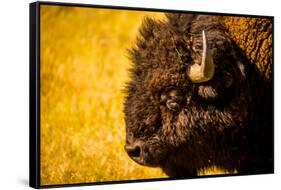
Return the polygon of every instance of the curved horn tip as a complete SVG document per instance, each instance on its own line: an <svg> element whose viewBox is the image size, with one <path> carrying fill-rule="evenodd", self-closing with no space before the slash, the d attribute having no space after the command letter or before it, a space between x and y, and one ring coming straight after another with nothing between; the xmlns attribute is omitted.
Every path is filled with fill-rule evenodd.
<svg viewBox="0 0 281 190"><path fill-rule="evenodd" d="M212 55L211 54L208 47L208 41L204 30L202 30L202 41L203 45L202 60L200 65L197 63L191 66L190 70L188 74L191 81L195 83L199 83L206 82L212 79L214 75L215 69L215 67Z"/></svg>

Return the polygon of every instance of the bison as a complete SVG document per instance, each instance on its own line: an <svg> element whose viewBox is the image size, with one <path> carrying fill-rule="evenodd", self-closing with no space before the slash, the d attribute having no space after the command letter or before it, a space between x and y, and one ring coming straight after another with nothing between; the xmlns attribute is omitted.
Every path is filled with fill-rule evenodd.
<svg viewBox="0 0 281 190"><path fill-rule="evenodd" d="M136 46L130 50L133 66L129 73L131 78L126 87L126 95L124 103L124 108L126 128L126 140L125 149L132 160L142 165L162 168L165 173L172 178L197 176L198 170L214 165L231 172L236 171L240 174L246 174L269 173L273 172L273 102L272 95L273 87L272 82L262 75L257 66L258 64L252 62L232 38L227 28L221 22L221 16L190 14L184 14L168 13L166 21L158 21L148 18L144 20Z"/></svg>

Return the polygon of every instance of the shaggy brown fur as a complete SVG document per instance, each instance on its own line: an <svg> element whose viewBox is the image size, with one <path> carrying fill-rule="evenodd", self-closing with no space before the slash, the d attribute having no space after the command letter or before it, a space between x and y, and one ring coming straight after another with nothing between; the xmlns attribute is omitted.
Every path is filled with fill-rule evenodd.
<svg viewBox="0 0 281 190"><path fill-rule="evenodd" d="M226 28L228 32L231 37L241 49L245 55L251 62L256 64L261 74L268 80L272 80L273 71L272 73L273 66L272 63L273 56L272 52L273 44L273 18L262 18L240 17L233 17L225 16L227 17L222 17L221 21L222 25Z"/></svg>
<svg viewBox="0 0 281 190"><path fill-rule="evenodd" d="M265 81L256 68L240 51L219 21L219 17L204 15L182 14L167 14L168 22L146 19L140 31L141 37L137 42L136 47L131 50L134 66L131 72L131 80L127 86L127 96L125 100L124 107L127 137L125 147L130 157L139 164L160 167L171 177L188 177L197 175L199 169L214 165L225 168L230 171L238 170L239 174L267 173L273 172L272 115L272 84ZM214 77L210 81L202 83L192 83L187 74L191 64L201 59L202 45L202 29L206 32L216 68Z"/></svg>

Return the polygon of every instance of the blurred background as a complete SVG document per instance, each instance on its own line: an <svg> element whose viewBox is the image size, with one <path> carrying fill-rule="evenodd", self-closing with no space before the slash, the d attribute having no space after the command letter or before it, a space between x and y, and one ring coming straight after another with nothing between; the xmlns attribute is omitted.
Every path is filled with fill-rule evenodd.
<svg viewBox="0 0 281 190"><path fill-rule="evenodd" d="M160 169L141 166L130 160L123 148L125 140L125 128L123 111L124 85L128 78L128 69L131 65L128 56L127 49L133 46L138 34L138 30L144 17L148 16L157 19L164 19L164 15L160 13L137 11L118 10L41 5L41 12L41 87L41 185L57 184L137 179L166 177Z"/></svg>

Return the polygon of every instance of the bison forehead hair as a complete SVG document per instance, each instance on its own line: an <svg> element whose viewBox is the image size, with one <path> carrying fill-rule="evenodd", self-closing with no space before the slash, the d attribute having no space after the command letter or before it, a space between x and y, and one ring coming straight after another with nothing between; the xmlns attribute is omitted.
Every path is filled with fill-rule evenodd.
<svg viewBox="0 0 281 190"><path fill-rule="evenodd" d="M124 105L126 128L126 143L125 148L131 158L139 164L151 166L159 166L171 177L196 175L196 171L209 165L214 164L233 170L240 166L243 158L236 156L244 152L243 148L246 142L245 132L248 121L249 104L251 103L250 92L247 81L248 67L246 61L219 22L218 17L205 15L179 14L167 14L167 21L157 21L146 18L140 30L141 37L137 41L136 46L130 50L131 57L134 64L131 73L131 80L127 85L127 94Z"/></svg>

